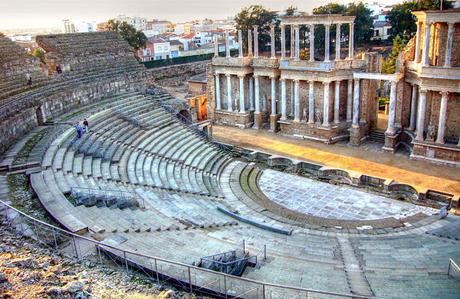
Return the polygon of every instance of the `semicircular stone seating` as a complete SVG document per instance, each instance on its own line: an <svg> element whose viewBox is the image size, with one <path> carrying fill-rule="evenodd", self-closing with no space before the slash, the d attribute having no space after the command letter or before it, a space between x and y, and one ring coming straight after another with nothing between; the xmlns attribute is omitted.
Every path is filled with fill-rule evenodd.
<svg viewBox="0 0 460 299"><path fill-rule="evenodd" d="M253 254L259 253L263 246L267 245L267 260L261 262L254 268L246 268L243 277L272 283L346 294L360 294L385 298L458 298L460 284L447 275L448 259L460 260L460 242L426 234L426 230L444 227L450 220L436 220L417 227L402 229L380 228L380 232L348 230L334 231L317 219L312 220L281 207L269 199L258 186L260 178L264 171L232 157L193 128L183 123L163 108L161 103L172 98L165 93L149 95L119 87L100 101L97 112L87 118L90 124L90 132L79 139L73 127L62 125L57 127L40 146L46 149L40 157L42 171L30 174L31 184L44 208L59 223L72 232L102 237L104 242L122 249L190 264L197 264L202 257L240 248L244 239L247 250ZM48 36L42 38L41 43L48 46L47 50L79 55L64 55L66 67L70 70L43 89L29 90L14 96L7 96L1 109L12 109L10 105L33 94L53 95L63 89L72 92L75 85L82 86L98 79L114 83L138 71L143 73L143 67L128 56L125 42L115 42L111 51L107 50L107 39L113 41L114 37L109 34L82 35L81 44L77 46L73 41L76 35ZM193 279L195 284L221 292L221 286L212 284L216 276L206 272L195 272ZM229 286L234 293L246 298L258 298L261 290L248 291L248 286L234 282ZM159 271L178 280L184 280L184 273L163 263ZM280 290L270 290L270 298L287 298L299 296L295 291L284 293ZM129 261L151 269L151 260L137 256L130 256ZM309 298L330 298L319 294L309 293ZM120 252L110 251L121 259ZM90 43L94 48L85 50ZM93 51L88 56L85 51Z"/></svg>

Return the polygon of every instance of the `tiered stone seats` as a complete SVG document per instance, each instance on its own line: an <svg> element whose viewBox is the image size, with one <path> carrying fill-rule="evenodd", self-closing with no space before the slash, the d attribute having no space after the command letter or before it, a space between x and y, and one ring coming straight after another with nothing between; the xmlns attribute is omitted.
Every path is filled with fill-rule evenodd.
<svg viewBox="0 0 460 299"><path fill-rule="evenodd" d="M38 59L27 54L25 50L8 38L0 35L0 100L2 99L45 84L48 80L43 71L39 65L40 63ZM32 85L29 87L26 76L28 73L32 79Z"/></svg>

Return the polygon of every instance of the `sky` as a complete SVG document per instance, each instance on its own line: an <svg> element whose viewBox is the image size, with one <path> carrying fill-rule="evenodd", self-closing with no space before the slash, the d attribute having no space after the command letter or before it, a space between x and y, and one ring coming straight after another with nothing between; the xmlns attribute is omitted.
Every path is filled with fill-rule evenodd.
<svg viewBox="0 0 460 299"><path fill-rule="evenodd" d="M253 4L260 4L270 9L277 10L283 10L292 4L301 10L309 12L313 8L331 2L350 2L345 0L332 1L328 0L212 0L22 0L18 1L10 0L0 0L0 29L33 28L61 27L63 19L69 19L75 22L84 21L103 21L121 14L145 17L149 19L164 19L176 22L207 18L216 19L221 19L234 15L244 7ZM394 2L396 0L379 0L386 4Z"/></svg>

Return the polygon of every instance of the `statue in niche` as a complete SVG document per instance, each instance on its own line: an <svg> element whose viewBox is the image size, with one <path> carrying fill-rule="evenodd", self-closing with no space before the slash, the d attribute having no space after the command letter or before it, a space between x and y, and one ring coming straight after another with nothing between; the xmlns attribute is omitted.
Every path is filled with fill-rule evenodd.
<svg viewBox="0 0 460 299"><path fill-rule="evenodd" d="M434 141L435 139L436 130L434 125L433 125L431 121L430 122L427 128L427 140L430 141Z"/></svg>

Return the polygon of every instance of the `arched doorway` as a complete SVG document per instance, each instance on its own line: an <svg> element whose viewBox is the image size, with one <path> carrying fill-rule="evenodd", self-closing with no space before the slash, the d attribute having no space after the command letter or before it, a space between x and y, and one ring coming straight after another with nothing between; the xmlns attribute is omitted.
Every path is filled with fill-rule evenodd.
<svg viewBox="0 0 460 299"><path fill-rule="evenodd" d="M182 120L183 120L188 123L191 123L193 121L192 116L188 110L184 109L183 109L181 110L180 110L178 114Z"/></svg>

